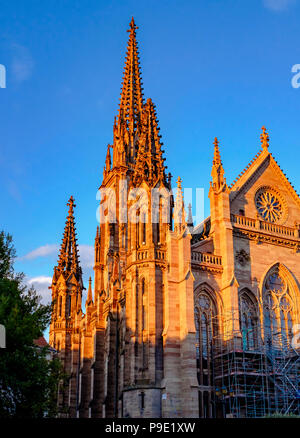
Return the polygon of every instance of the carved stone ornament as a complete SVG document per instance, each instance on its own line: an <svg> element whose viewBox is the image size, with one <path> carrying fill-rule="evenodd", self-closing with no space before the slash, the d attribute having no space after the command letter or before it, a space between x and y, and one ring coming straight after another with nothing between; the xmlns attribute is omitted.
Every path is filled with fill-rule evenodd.
<svg viewBox="0 0 300 438"><path fill-rule="evenodd" d="M242 266L246 266L250 261L250 256L244 249L240 249L242 250L237 251L236 255L236 259L238 263Z"/></svg>

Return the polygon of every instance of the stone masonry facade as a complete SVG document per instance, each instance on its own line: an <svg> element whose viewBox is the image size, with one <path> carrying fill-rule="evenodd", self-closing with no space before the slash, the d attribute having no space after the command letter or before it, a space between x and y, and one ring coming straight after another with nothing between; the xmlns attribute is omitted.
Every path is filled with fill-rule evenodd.
<svg viewBox="0 0 300 438"><path fill-rule="evenodd" d="M269 151L269 137L264 127L261 136L261 149L232 185L227 184L220 155L219 142L215 139L212 149L213 160L209 193L210 215L202 224L193 224L190 205L186 215L182 191L182 181L178 177L176 196L171 192L171 174L167 172L155 108L151 99L144 100L136 35L137 25L131 19L119 111L113 126L113 143L108 145L101 186L100 221L95 237L94 280L90 279L86 302L82 303L83 284L76 235L73 196L68 203L68 213L57 265L54 269L52 288L53 313L50 329L50 343L62 361L69 381L59 389L58 400L60 416L90 418L113 417L194 417L249 416L251 387L255 384L259 390L263 383L254 363L275 363L269 354L275 349L292 351L294 359L298 349L292 343L295 325L300 323L300 198ZM256 380L244 371L244 381L249 380L242 389L237 372L235 380L228 381L223 366L229 363L228 356L235 363L247 363L256 373ZM268 393L262 391L261 401L255 406L260 409L271 409L272 403L284 403L285 398L275 394L280 378L275 375Z"/></svg>

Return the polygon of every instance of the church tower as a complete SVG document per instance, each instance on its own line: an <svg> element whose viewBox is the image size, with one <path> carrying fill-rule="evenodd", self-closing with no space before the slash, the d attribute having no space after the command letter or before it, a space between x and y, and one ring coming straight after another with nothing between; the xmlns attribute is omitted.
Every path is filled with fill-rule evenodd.
<svg viewBox="0 0 300 438"><path fill-rule="evenodd" d="M156 406L157 412L151 411L154 416L159 415L160 405L160 384L163 373L163 351L162 346L163 316L163 278L167 269L166 248L166 235L170 225L172 202L170 195L170 174L167 178L155 107L151 99L144 101L136 34L137 26L132 18L129 31L129 37L118 117L114 121L114 138L113 145L108 147L105 167L101 186L100 227L97 231L95 246L95 298L103 328L104 361L104 395L103 416L149 415L148 410ZM130 405L134 412L126 410Z"/></svg>
<svg viewBox="0 0 300 438"><path fill-rule="evenodd" d="M94 286L90 280L84 314L81 309L82 279L78 263L72 200L61 251L59 266L55 269L52 286L54 302L62 296L71 307L64 319L59 319L55 310L51 327L51 345L58 346L67 372L70 376L68 399L62 397L61 404L71 417L189 417L197 415L197 395L193 290L193 277L191 271L191 235L186 222L181 183L179 178L175 203L171 188L171 175L167 170L155 106L151 99L144 100L136 34L137 27L132 17L128 31L129 35L119 109L113 125L113 142L107 148L103 177L99 190L100 205L98 211L99 225L96 230L94 253ZM67 251L76 263L65 263ZM78 273L71 269L77 263ZM72 287L68 282L72 277ZM70 247L69 241L75 242Z"/></svg>
<svg viewBox="0 0 300 438"><path fill-rule="evenodd" d="M66 389L60 391L59 398L59 405L62 411L68 406L70 415L75 416L76 408L77 374L79 344L78 329L82 314L81 306L83 286L82 277L82 271L79 262L79 258L74 215L75 199L71 196L67 204L69 208L57 265L54 269L54 273L51 286L52 292L52 304L53 306L49 337L49 342L58 352L58 354L64 365L64 371L69 377L68 385Z"/></svg>

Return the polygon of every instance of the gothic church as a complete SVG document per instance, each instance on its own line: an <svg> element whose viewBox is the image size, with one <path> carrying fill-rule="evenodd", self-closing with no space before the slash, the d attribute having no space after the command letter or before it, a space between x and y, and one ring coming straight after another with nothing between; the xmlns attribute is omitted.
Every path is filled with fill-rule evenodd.
<svg viewBox="0 0 300 438"><path fill-rule="evenodd" d="M300 413L299 350L295 328L300 321L300 198L270 152L268 135L264 127L261 136L261 150L230 186L226 181L217 138L212 149L213 159L209 195L211 215L200 224L193 224L190 210L188 216L184 204L180 177L178 178L176 197L171 193L171 175L167 174L155 107L151 99L144 100L136 36L137 25L131 19L119 110L113 126L113 144L108 146L101 186L106 194L101 199L102 219L96 231L94 254L94 282L90 279L86 302L82 303L83 284L76 237L73 196L68 203L68 214L58 260L51 285L53 308L50 330L50 345L56 349L68 377L67 385L62 385L58 395L59 415L63 417L257 417L277 413ZM156 216L153 220L152 203L144 200L152 198L156 188ZM135 196L127 196L128 191Z"/></svg>

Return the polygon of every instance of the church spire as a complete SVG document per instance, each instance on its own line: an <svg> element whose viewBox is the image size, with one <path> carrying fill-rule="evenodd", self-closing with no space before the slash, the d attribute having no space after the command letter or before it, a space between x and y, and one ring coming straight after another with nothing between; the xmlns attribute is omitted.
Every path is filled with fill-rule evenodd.
<svg viewBox="0 0 300 438"><path fill-rule="evenodd" d="M149 98L144 106L141 119L142 125L138 144L139 144L133 178L134 184L139 184L145 179L151 186L159 180L166 182L165 169L164 162L162 146L164 144L160 141L160 137L158 123L156 116L155 107L151 99Z"/></svg>
<svg viewBox="0 0 300 438"><path fill-rule="evenodd" d="M57 270L66 274L74 273L77 280L81 280L82 273L81 268L79 262L78 247L77 243L75 222L74 215L74 208L76 207L73 196L71 196L67 204L69 208L66 222L63 237L61 246L59 254L58 265Z"/></svg>
<svg viewBox="0 0 300 438"><path fill-rule="evenodd" d="M125 122L131 136L135 133L138 122L139 123L143 106L143 92L139 60L138 46L136 39L136 29L138 29L132 16L132 19L129 25L129 39L127 47L126 57L120 102L118 120L118 124Z"/></svg>
<svg viewBox="0 0 300 438"><path fill-rule="evenodd" d="M214 153L212 170L211 174L212 178L212 184L213 188L217 191L226 186L226 180L224 176L224 170L221 159L219 147L219 142L217 138L218 137L215 137L214 144Z"/></svg>
<svg viewBox="0 0 300 438"><path fill-rule="evenodd" d="M161 137L156 116L155 107L151 99L144 103L142 83L138 49L136 38L136 30L138 29L132 17L129 30L129 38L126 55L125 65L119 109L119 113L114 122L114 141L112 146L113 154L111 168L121 168L129 171L133 178L134 185L140 184L143 180L148 182L151 186L159 180L168 185L165 173L166 168L164 162ZM109 166L109 157L107 156L105 169L103 174L105 179L107 175Z"/></svg>

